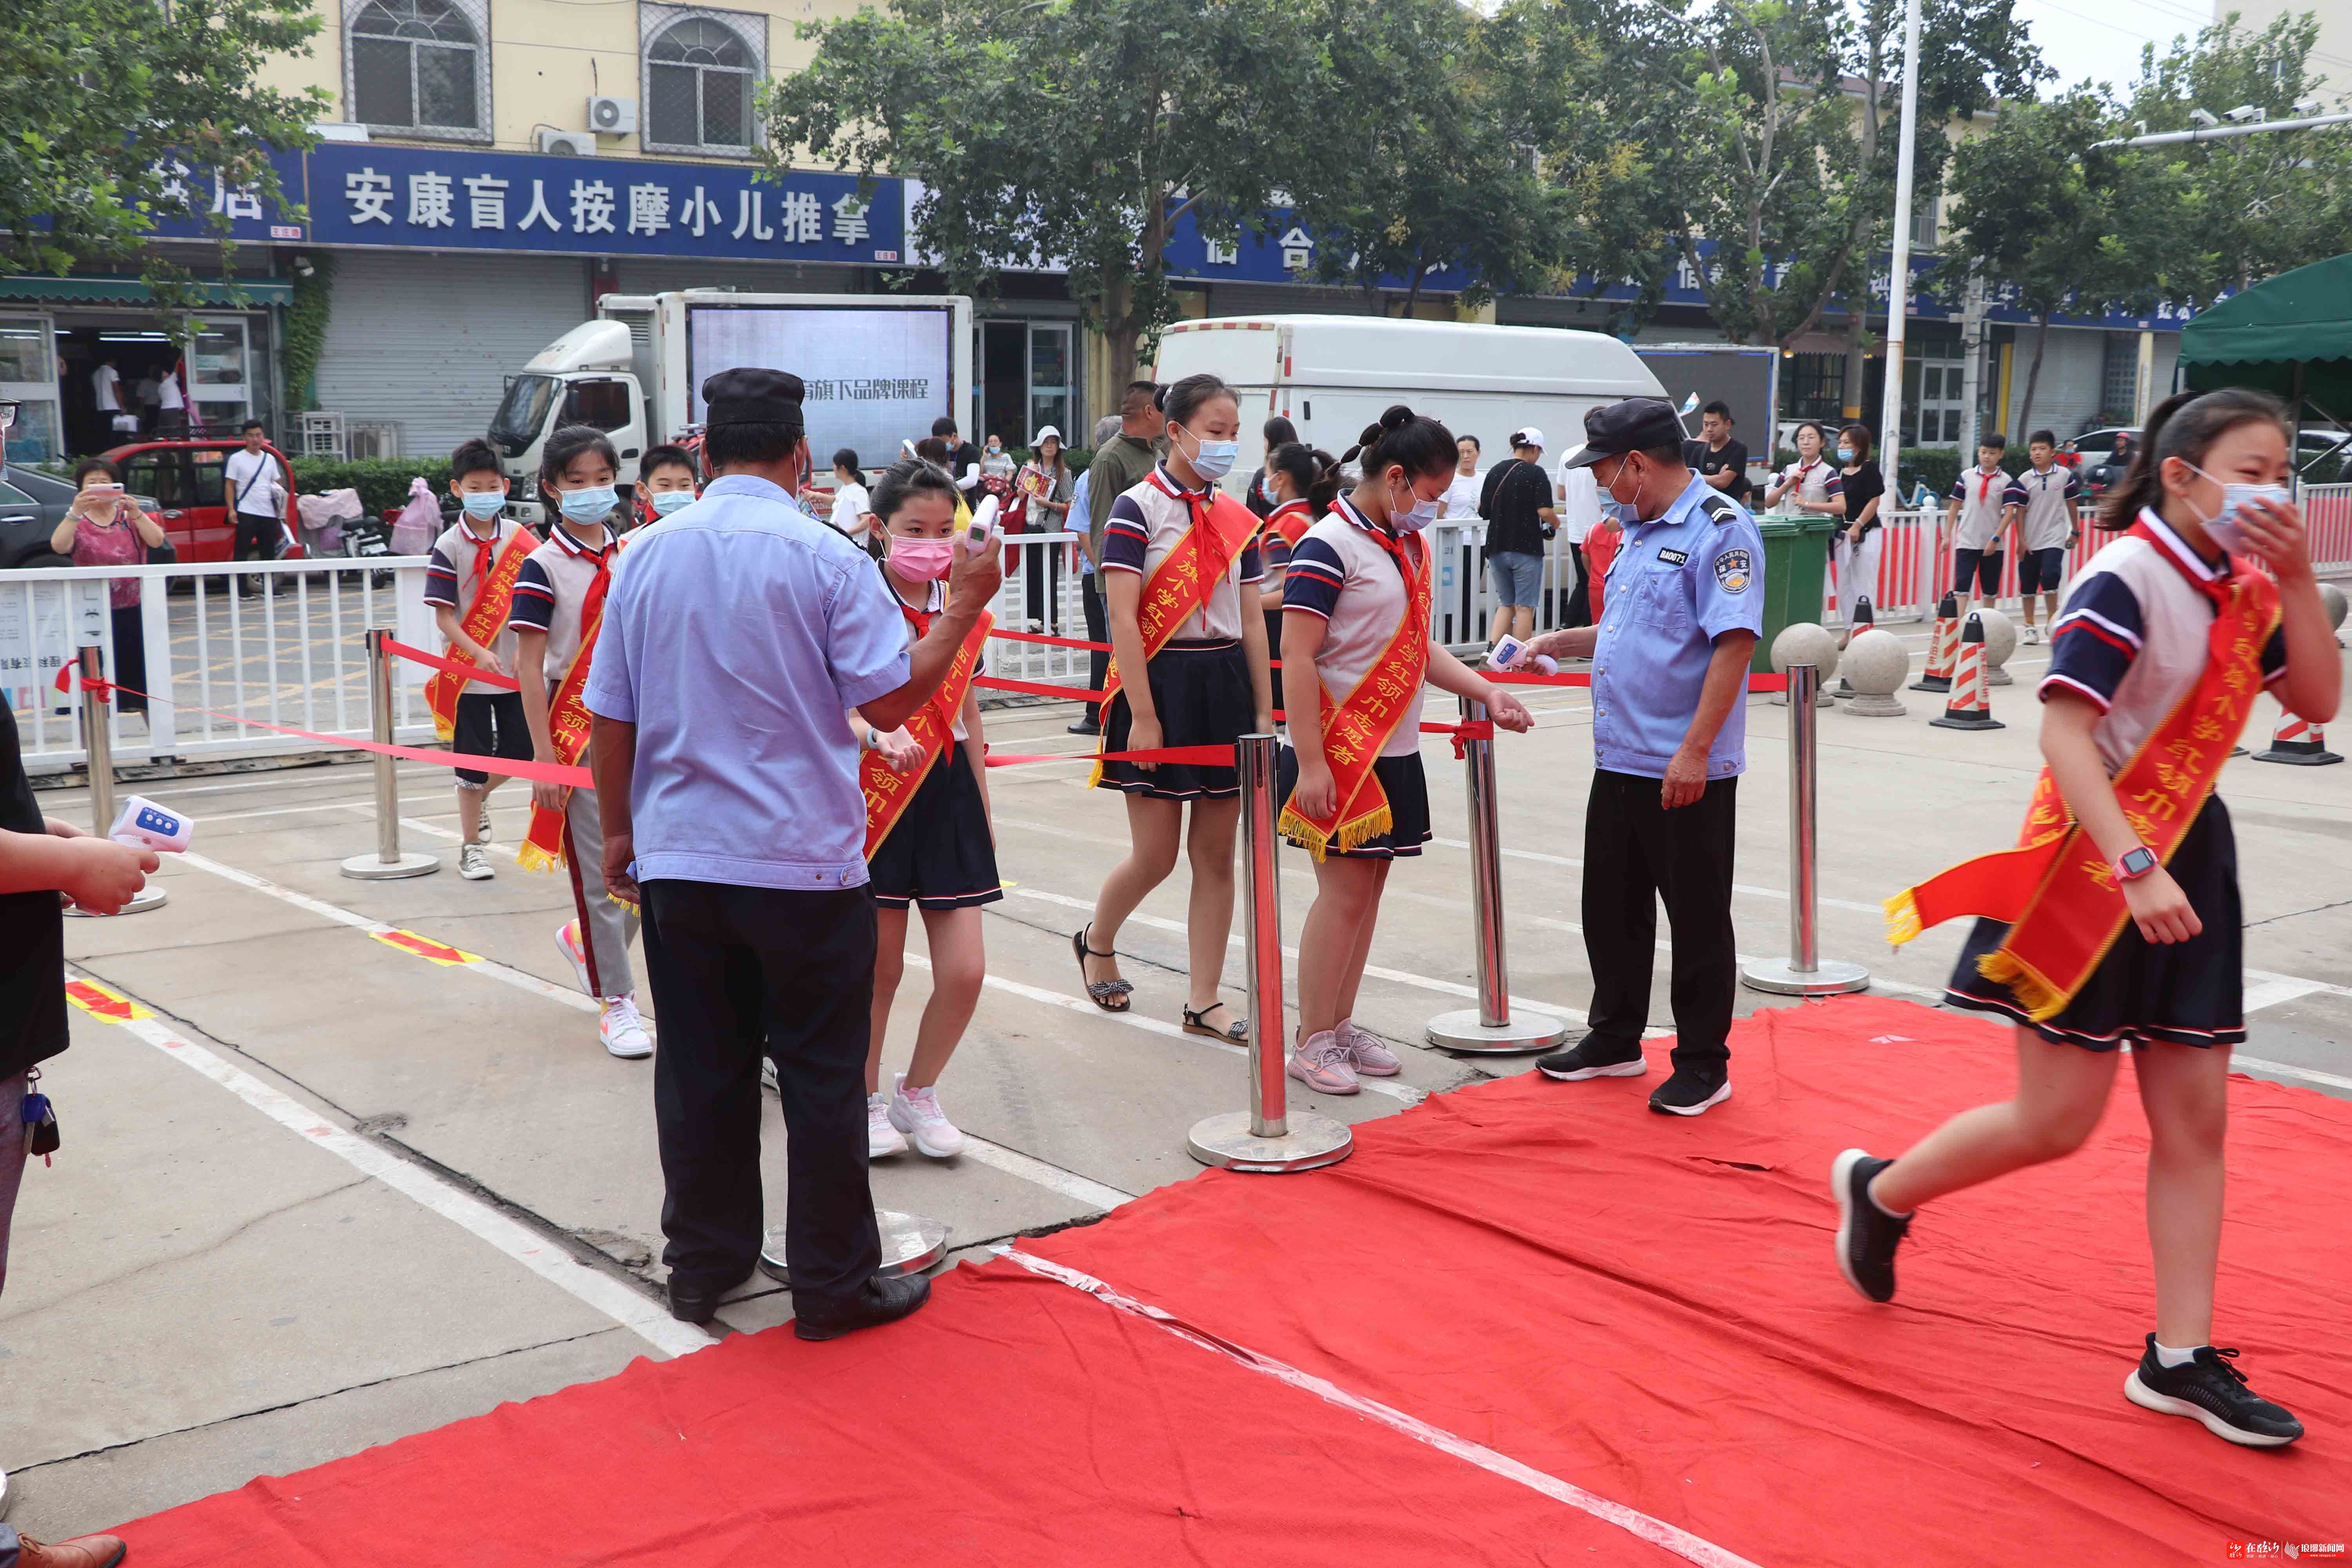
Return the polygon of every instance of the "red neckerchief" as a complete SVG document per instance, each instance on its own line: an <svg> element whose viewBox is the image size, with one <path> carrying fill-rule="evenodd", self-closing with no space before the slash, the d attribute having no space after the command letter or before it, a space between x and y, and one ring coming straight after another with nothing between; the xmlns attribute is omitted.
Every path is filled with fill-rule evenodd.
<svg viewBox="0 0 2352 1568"><path fill-rule="evenodd" d="M2217 609L2227 602L2235 561L2225 552L2221 565L2217 568L2203 561L2173 529L2150 509L2143 509L2126 534L2145 541Z"/></svg>
<svg viewBox="0 0 2352 1568"><path fill-rule="evenodd" d="M1375 524L1356 508L1349 498L1342 496L1335 500L1335 510L1342 512L1349 521L1370 536L1396 564L1409 589L1419 568L1418 535L1415 536L1415 548L1409 552L1402 537L1383 526Z"/></svg>
<svg viewBox="0 0 2352 1568"><path fill-rule="evenodd" d="M1992 474L1985 474L1979 471L1979 477L1982 481L1979 490L1979 505L1989 501L1990 488L1996 479L2006 479L2001 470L1997 468Z"/></svg>

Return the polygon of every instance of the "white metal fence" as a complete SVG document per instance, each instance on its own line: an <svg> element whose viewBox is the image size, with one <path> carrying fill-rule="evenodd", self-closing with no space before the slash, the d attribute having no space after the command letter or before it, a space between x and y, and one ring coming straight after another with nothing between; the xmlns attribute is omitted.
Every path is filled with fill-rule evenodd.
<svg viewBox="0 0 2352 1568"><path fill-rule="evenodd" d="M73 658L79 623L96 632L108 677L148 693L144 713L124 711L125 699L110 707L110 738L117 764L291 753L320 749L317 743L236 722L239 717L327 735L365 738L369 732L364 631L380 624L416 646L436 647L431 613L423 603L425 557L105 568L24 569L0 572L0 684L6 687L28 773L56 773L87 761L78 715L80 700L56 689L57 673ZM432 671L404 663L396 682L398 738L404 743L430 742L434 731L418 689ZM140 604L121 617L125 637L136 628L141 680L125 669L108 583L127 577L141 583Z"/></svg>

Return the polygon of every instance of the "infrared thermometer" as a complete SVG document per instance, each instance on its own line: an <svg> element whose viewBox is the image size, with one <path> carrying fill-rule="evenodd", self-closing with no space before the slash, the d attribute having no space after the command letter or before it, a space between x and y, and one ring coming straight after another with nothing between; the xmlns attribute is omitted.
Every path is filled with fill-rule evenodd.
<svg viewBox="0 0 2352 1568"><path fill-rule="evenodd" d="M1507 632L1492 646L1487 659L1488 668L1507 670L1528 669L1547 675L1558 673L1558 662L1547 656L1529 656L1528 643Z"/></svg>
<svg viewBox="0 0 2352 1568"><path fill-rule="evenodd" d="M963 553L967 559L979 556L994 542L1000 509L997 498L992 495L985 498L973 511L969 526L964 535Z"/></svg>
<svg viewBox="0 0 2352 1568"><path fill-rule="evenodd" d="M127 797L107 837L114 841L159 852L185 852L188 848L194 833L192 821L140 795Z"/></svg>

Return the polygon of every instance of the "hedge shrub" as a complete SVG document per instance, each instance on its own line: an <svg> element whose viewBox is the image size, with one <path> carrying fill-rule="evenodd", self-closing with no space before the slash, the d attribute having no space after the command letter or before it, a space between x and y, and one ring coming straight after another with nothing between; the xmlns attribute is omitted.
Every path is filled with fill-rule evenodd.
<svg viewBox="0 0 2352 1568"><path fill-rule="evenodd" d="M355 489L369 517L380 517L383 510L404 505L412 479L422 475L437 495L447 489L450 466L446 458L405 457L387 459L341 460L320 458L296 458L291 462L299 491L309 495L337 489Z"/></svg>

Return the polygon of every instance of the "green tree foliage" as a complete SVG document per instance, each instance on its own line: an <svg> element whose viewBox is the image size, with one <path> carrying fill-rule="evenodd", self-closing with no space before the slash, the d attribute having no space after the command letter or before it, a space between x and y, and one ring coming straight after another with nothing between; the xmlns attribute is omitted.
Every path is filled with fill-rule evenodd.
<svg viewBox="0 0 2352 1568"><path fill-rule="evenodd" d="M310 144L309 124L324 117L330 103L322 93L287 94L258 84L259 67L270 54L304 53L321 23L300 0L8 0L0 9L0 274L37 268L63 273L84 262L136 263L168 303L188 275L148 239L155 218L190 218L220 235L225 273L229 253L226 216L215 213L214 173L228 185L280 200L269 152Z"/></svg>

